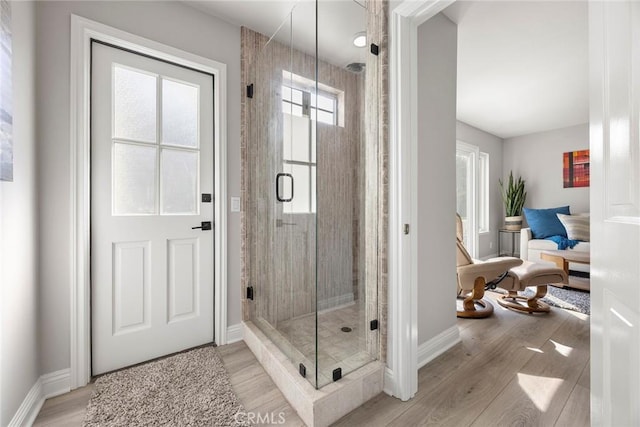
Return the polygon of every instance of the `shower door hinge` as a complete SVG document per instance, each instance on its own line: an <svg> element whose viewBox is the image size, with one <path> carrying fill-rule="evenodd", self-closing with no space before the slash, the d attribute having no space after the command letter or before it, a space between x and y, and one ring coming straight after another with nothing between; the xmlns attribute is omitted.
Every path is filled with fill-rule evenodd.
<svg viewBox="0 0 640 427"><path fill-rule="evenodd" d="M342 372L341 368L337 368L333 370L332 374L333 380L334 382L340 380L342 377Z"/></svg>
<svg viewBox="0 0 640 427"><path fill-rule="evenodd" d="M376 319L370 321L370 330L377 330L378 328L378 320Z"/></svg>
<svg viewBox="0 0 640 427"><path fill-rule="evenodd" d="M410 231L410 227L409 224L404 224L403 229L404 234L407 235L408 235Z"/></svg>
<svg viewBox="0 0 640 427"><path fill-rule="evenodd" d="M254 298L254 291L253 286L248 286L246 290L246 299L253 300Z"/></svg>
<svg viewBox="0 0 640 427"><path fill-rule="evenodd" d="M246 96L249 98L253 98L254 86L253 82L252 84L248 85L247 84L246 91Z"/></svg>
<svg viewBox="0 0 640 427"><path fill-rule="evenodd" d="M378 56L379 54L379 46L373 43L371 43L370 48L370 50L373 55Z"/></svg>
<svg viewBox="0 0 640 427"><path fill-rule="evenodd" d="M299 372L302 377L306 378L306 368L304 364L302 363L300 363L299 366Z"/></svg>

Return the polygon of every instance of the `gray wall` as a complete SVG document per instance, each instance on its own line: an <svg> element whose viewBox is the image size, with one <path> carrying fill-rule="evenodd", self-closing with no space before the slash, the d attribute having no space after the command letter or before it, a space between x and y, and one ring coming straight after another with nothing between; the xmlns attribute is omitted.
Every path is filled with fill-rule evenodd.
<svg viewBox="0 0 640 427"><path fill-rule="evenodd" d="M503 140L495 135L486 132L462 122L458 121L456 125L456 134L457 140L473 145L478 146L481 152L489 153L489 214L490 228L489 232L480 234L479 243L479 257L484 258L497 254L497 230L503 226L504 209L498 184L498 180L502 178L503 170Z"/></svg>
<svg viewBox="0 0 640 427"><path fill-rule="evenodd" d="M589 127L587 123L575 126L511 138L504 139L503 176L507 178L511 169L515 176L520 175L526 180L527 200L524 207L537 208L550 208L569 204L572 213L589 212L589 187L581 188L563 188L562 161L562 156L564 152L589 149Z"/></svg>
<svg viewBox="0 0 640 427"><path fill-rule="evenodd" d="M6 426L13 417L26 395L39 377L37 332L38 326L38 225L36 149L35 116L35 5L31 2L11 2L13 38L13 91L14 95L13 114L14 166L14 182L0 182L0 267L1 341L0 425Z"/></svg>
<svg viewBox="0 0 640 427"><path fill-rule="evenodd" d="M73 13L183 50L227 64L227 107L228 196L240 196L240 29L177 2L51 2L38 2L36 9L37 25L37 91L47 95L38 102L37 125L39 133L39 170L40 203L46 214L41 216L40 227L47 232L41 235L40 255L41 293L40 328L41 348L40 373L47 373L69 367L70 235L70 195L69 172L70 168L69 119L70 15ZM229 213L227 257L228 255L228 325L240 323L240 214Z"/></svg>
<svg viewBox="0 0 640 427"><path fill-rule="evenodd" d="M455 305L456 287L455 232L456 190L455 186L456 96L457 26L440 13L418 28L418 171L418 237L418 345L422 344L456 324L456 309Z"/></svg>

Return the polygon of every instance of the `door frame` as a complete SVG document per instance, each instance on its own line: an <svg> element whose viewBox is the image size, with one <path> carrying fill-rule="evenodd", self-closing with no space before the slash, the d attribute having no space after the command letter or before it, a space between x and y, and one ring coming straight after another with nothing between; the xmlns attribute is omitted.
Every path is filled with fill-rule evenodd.
<svg viewBox="0 0 640 427"><path fill-rule="evenodd" d="M227 343L227 268L226 249L227 245L226 164L227 127L226 106L227 71L225 64L180 50L85 18L71 14L70 100L70 134L71 142L70 195L71 262L70 270L70 389L85 386L91 378L91 355L90 258L90 127L91 41L96 40L156 58L214 75L214 189L215 193L214 216L215 231L214 242L214 339L219 346Z"/></svg>
<svg viewBox="0 0 640 427"><path fill-rule="evenodd" d="M418 388L418 346L417 291L418 287L417 232L418 223L417 200L417 130L418 126L417 111L417 30L420 25L452 4L455 0L404 0L390 11L390 27L389 106L390 110L389 185L389 314L387 371L385 375L385 392L402 400L408 400L414 396ZM410 233L404 234L404 224L410 225Z"/></svg>

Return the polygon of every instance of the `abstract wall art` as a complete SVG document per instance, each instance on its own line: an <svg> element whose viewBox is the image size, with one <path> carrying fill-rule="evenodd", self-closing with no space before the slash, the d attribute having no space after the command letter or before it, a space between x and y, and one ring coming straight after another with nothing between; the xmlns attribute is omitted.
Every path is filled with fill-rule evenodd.
<svg viewBox="0 0 640 427"><path fill-rule="evenodd" d="M563 153L563 188L586 187L590 187L590 166L589 149Z"/></svg>

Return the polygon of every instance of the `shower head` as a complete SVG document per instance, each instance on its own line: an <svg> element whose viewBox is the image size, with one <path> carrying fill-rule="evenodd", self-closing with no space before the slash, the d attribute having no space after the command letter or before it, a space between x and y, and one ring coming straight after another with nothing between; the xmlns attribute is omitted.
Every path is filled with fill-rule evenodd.
<svg viewBox="0 0 640 427"><path fill-rule="evenodd" d="M352 72L357 73L361 73L365 68L366 67L364 63L358 62L353 62L355 63L350 63L346 65L346 69Z"/></svg>

